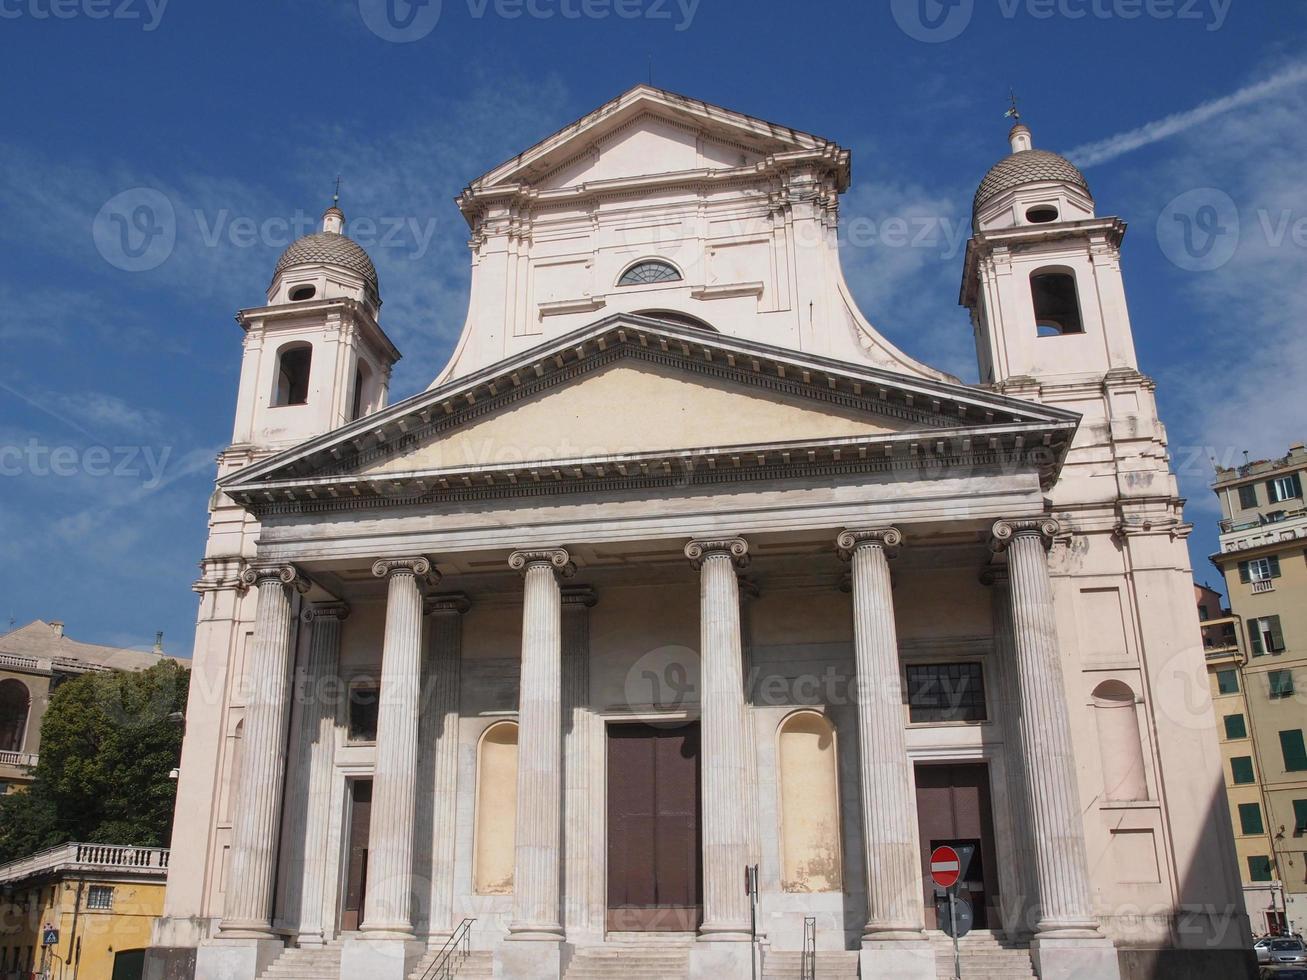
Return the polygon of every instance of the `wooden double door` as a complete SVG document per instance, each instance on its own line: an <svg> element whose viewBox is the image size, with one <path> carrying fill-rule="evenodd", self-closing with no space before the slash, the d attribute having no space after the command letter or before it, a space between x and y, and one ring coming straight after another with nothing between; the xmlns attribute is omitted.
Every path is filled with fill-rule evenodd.
<svg viewBox="0 0 1307 980"><path fill-rule="evenodd" d="M916 790L927 928L938 928L934 888L929 871L929 857L933 849L940 846L974 845L975 854L959 893L972 903L974 914L974 927L978 929L995 928L999 923L998 889L988 765L979 764L922 764L915 767Z"/></svg>
<svg viewBox="0 0 1307 980"><path fill-rule="evenodd" d="M702 889L699 774L700 731L697 722L673 727L657 727L644 724L610 724L607 729L607 928L612 931L691 931L697 929L702 917Z"/></svg>

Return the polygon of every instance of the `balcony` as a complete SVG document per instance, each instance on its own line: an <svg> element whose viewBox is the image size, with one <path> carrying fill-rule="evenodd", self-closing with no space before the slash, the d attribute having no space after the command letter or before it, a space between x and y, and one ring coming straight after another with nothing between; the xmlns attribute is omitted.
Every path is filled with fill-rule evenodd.
<svg viewBox="0 0 1307 980"><path fill-rule="evenodd" d="M1255 580L1251 584L1251 590L1253 594L1269 593L1275 590L1274 579Z"/></svg>
<svg viewBox="0 0 1307 980"><path fill-rule="evenodd" d="M19 752L18 751L0 751L0 765L4 765L16 767L34 767L37 763L38 759L38 755L34 753Z"/></svg>
<svg viewBox="0 0 1307 980"><path fill-rule="evenodd" d="M0 866L0 884L51 873L93 873L164 878L168 867L170 852L168 848L151 848L81 843L69 843Z"/></svg>

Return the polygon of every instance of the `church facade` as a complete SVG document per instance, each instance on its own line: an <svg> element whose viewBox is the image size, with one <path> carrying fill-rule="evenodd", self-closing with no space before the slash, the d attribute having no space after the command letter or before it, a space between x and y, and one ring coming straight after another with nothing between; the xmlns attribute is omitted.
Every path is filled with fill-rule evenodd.
<svg viewBox="0 0 1307 980"><path fill-rule="evenodd" d="M381 328L379 278L336 207L278 262L264 306L240 312L244 348L233 444L221 457L206 554L165 914L156 928L154 961L211 980L279 974L406 979L439 964L506 978L800 976L809 954L835 976L934 978L942 944L928 853L946 843L970 856L960 888L976 919L962 955L1016 977L1243 976L1249 947L1178 497L1150 379L1139 373L1121 275L1122 220L1098 216L1085 177L1064 158L1034 148L1024 125L978 191L960 291L974 326L982 383L969 386L898 351L857 310L840 267L836 222L851 155L832 141L641 85L471 183L458 200L471 230L473 273L467 321L451 358L424 393L387 403L396 349Z"/></svg>

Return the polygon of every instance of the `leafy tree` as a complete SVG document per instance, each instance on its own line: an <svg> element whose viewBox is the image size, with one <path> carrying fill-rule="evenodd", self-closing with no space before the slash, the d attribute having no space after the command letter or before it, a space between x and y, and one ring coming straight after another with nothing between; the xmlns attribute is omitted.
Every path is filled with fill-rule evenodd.
<svg viewBox="0 0 1307 980"><path fill-rule="evenodd" d="M190 671L173 661L163 661L145 671L86 674L61 684L53 693L42 723L40 752L32 783L26 790L0 798L0 863L69 841L164 847L170 838L176 784L169 773L179 762L183 728L174 715L185 710Z"/></svg>

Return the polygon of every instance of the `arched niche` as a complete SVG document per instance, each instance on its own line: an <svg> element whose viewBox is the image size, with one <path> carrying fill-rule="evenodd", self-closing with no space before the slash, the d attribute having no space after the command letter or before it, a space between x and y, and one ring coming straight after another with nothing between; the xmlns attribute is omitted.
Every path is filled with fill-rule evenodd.
<svg viewBox="0 0 1307 980"><path fill-rule="evenodd" d="M1138 723L1136 697L1130 686L1119 680L1108 680L1099 684L1091 693L1102 766L1104 798L1109 801L1125 802L1149 799L1144 758Z"/></svg>
<svg viewBox="0 0 1307 980"><path fill-rule="evenodd" d="M515 722L503 721L491 725L483 734L478 745L477 762L474 853L474 893L486 895L512 894L515 862L516 810L518 752L518 726Z"/></svg>
<svg viewBox="0 0 1307 980"><path fill-rule="evenodd" d="M816 711L804 710L789 715L781 723L778 732L782 890L801 893L839 891L842 886L842 870L837 741L835 729L828 718Z"/></svg>

